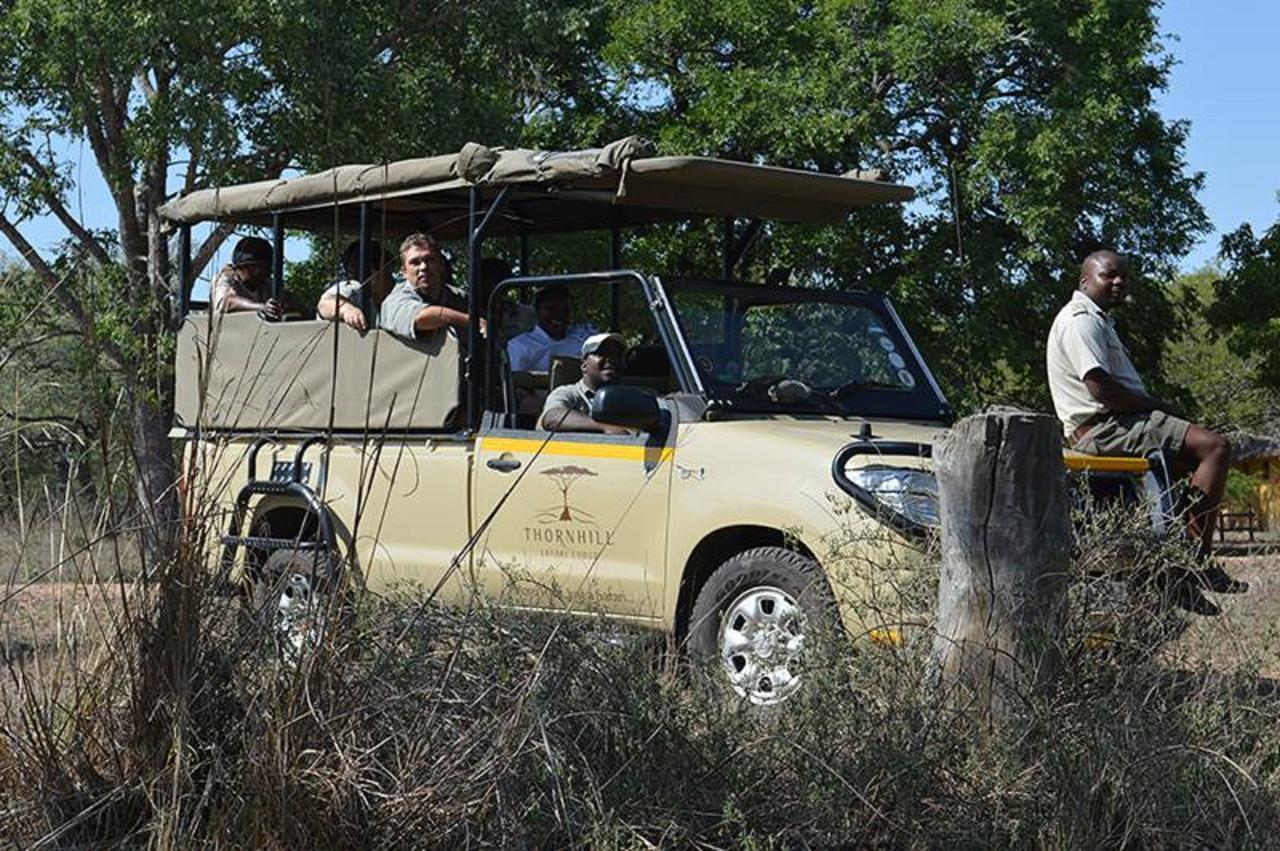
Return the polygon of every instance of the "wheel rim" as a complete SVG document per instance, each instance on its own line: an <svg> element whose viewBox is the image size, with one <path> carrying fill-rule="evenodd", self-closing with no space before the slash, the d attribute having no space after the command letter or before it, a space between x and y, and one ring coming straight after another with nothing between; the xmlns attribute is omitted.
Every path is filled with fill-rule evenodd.
<svg viewBox="0 0 1280 851"><path fill-rule="evenodd" d="M794 598L779 588L772 586L757 586L743 593L728 606L721 622L719 644L721 661L734 691L756 705L769 705L785 700L799 687L805 636L805 616Z"/></svg>
<svg viewBox="0 0 1280 851"><path fill-rule="evenodd" d="M315 647L319 642L322 633L325 602L324 596L314 590L313 577L306 573L291 571L281 578L271 606L275 630L284 652L295 659L307 649Z"/></svg>

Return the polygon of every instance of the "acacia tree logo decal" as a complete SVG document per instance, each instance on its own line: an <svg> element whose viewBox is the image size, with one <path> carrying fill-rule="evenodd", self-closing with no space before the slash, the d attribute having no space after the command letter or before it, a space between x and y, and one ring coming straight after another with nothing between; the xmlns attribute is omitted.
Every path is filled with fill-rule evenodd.
<svg viewBox="0 0 1280 851"><path fill-rule="evenodd" d="M580 522L594 524L594 517L590 512L570 504L568 497L569 490L579 479L598 475L586 468L573 465L545 469L541 474L552 478L561 492L561 504L540 511L537 516L540 523L567 522L565 523Z"/></svg>

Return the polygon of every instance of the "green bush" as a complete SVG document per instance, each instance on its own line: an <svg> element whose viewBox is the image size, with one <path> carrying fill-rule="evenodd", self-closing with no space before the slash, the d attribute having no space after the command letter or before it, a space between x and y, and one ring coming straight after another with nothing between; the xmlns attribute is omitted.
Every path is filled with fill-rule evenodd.
<svg viewBox="0 0 1280 851"><path fill-rule="evenodd" d="M1266 481L1261 474L1249 474L1234 468L1229 470L1226 483L1225 500L1228 510L1241 512L1258 509L1258 496L1257 487Z"/></svg>

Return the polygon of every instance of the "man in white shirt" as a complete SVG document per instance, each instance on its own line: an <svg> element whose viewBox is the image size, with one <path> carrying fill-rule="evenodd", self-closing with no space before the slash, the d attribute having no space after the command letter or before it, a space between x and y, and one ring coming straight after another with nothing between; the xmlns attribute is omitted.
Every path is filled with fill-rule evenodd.
<svg viewBox="0 0 1280 851"><path fill-rule="evenodd" d="M512 371L548 371L552 356L579 357L584 342L596 332L589 324L570 324L571 304L568 288L553 284L539 290L535 296L534 303L538 324L531 330L512 338L506 345Z"/></svg>
<svg viewBox="0 0 1280 851"><path fill-rule="evenodd" d="M1201 556L1207 558L1230 461L1231 446L1219 434L1185 420L1173 406L1149 395L1114 327L1114 321L1107 311L1125 301L1129 271L1126 257L1107 250L1091 253L1082 264L1079 288L1057 316L1050 331L1047 350L1048 381L1057 415L1062 422L1067 443L1080 452L1101 455L1142 455L1161 450L1194 469L1190 480L1193 498L1189 525L1191 534L1199 539ZM1232 579L1218 565L1210 563L1199 577L1211 591L1238 593L1248 589L1246 584ZM1207 608L1217 608L1206 600Z"/></svg>

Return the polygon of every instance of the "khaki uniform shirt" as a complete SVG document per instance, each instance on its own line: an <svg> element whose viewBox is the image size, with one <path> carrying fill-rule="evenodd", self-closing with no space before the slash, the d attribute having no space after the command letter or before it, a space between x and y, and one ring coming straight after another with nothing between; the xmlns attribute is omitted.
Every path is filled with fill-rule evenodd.
<svg viewBox="0 0 1280 851"><path fill-rule="evenodd" d="M596 393L585 382L584 378L573 384L562 385L553 389L546 398L542 411L537 422L538 428L543 428L543 418L548 412L568 409L591 416L591 400Z"/></svg>
<svg viewBox="0 0 1280 851"><path fill-rule="evenodd" d="M1101 369L1125 387L1146 394L1146 389L1114 327L1114 320L1081 291L1077 290L1055 318L1049 333L1047 352L1048 381L1057 416L1062 421L1065 435L1070 438L1077 428L1090 418L1107 412L1105 406L1091 396L1083 379L1092 369Z"/></svg>

